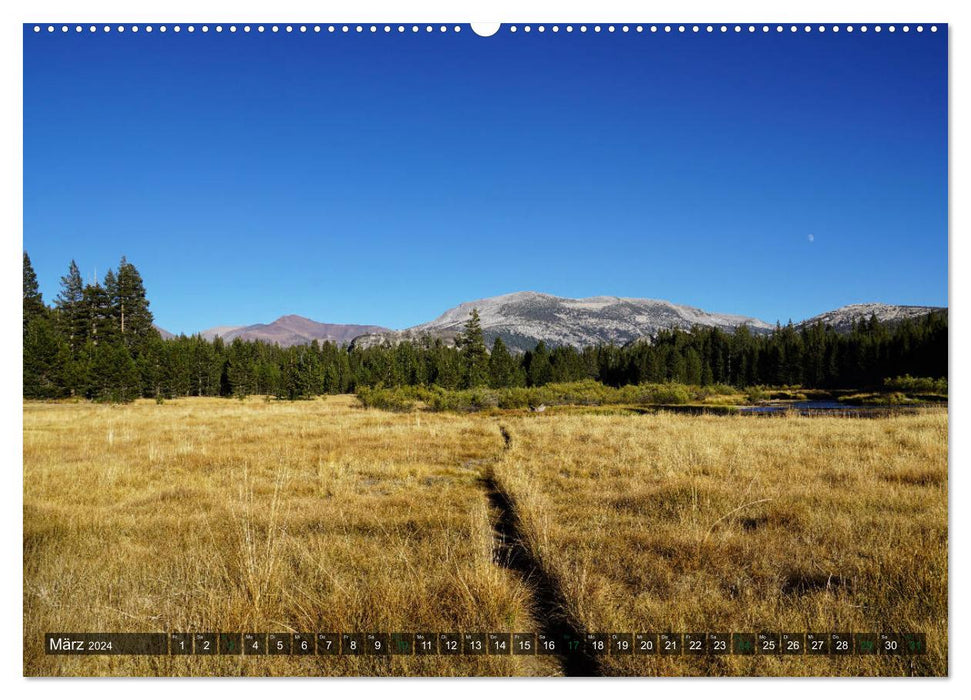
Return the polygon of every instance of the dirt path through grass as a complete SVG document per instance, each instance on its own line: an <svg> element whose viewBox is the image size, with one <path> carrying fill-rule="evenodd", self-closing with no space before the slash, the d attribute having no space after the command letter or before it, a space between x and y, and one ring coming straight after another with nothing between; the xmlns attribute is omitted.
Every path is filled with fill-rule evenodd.
<svg viewBox="0 0 971 700"><path fill-rule="evenodd" d="M492 512L494 546L493 559L497 565L519 576L532 595L534 616L539 632L555 642L564 676L602 676L599 660L585 650L584 631L568 616L566 602L560 585L542 566L528 546L521 531L520 520L513 500L497 481L493 464L487 464L481 481ZM512 435L505 426L499 426L504 441L503 449L498 459L503 459L512 447ZM571 651L566 648L566 640L576 640L578 650Z"/></svg>

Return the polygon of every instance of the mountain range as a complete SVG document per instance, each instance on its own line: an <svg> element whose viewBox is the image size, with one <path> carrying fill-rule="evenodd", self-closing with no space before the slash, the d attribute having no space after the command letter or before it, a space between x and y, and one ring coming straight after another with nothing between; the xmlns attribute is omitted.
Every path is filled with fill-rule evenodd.
<svg viewBox="0 0 971 700"><path fill-rule="evenodd" d="M529 350L542 340L549 346L565 345L582 346L610 343L620 345L655 335L659 330L697 326L715 327L728 331L745 324L754 333L768 333L776 326L753 317L708 311L667 301L606 296L572 299L534 292L519 292L462 303L448 310L435 319L403 330L393 330L375 325L321 323L301 316L287 315L272 322L240 326L217 326L201 332L202 337L211 340L218 336L228 343L238 337L245 340L261 340L286 346L328 341L363 348L389 343L393 344L426 336L453 343L474 308L478 310L485 340L490 345L499 336L512 351ZM847 332L857 320L874 316L882 322L892 323L938 311L942 307L910 306L870 303L849 305L803 320L797 327L823 322L840 332Z"/></svg>

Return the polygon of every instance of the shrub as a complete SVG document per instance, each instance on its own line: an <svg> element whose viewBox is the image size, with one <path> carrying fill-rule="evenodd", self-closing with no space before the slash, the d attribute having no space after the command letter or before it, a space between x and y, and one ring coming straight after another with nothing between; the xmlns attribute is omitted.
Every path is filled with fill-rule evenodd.
<svg viewBox="0 0 971 700"><path fill-rule="evenodd" d="M440 387L360 387L356 394L364 407L396 411L412 411L421 404L430 411L478 411L496 408L505 409L521 409L542 405L552 406L565 405L592 406L624 404L651 405L680 405L702 400L713 392L722 395L738 394L735 389L724 385L702 388L673 383L630 385L618 388L606 386L594 380L585 380L576 382L547 384L539 387L519 387L492 389L484 387L462 390L447 390Z"/></svg>
<svg viewBox="0 0 971 700"><path fill-rule="evenodd" d="M931 393L948 395L948 381L946 377L939 378L919 377L911 377L909 374L892 378L886 378L884 381L884 388L890 390L909 393Z"/></svg>
<svg viewBox="0 0 971 700"><path fill-rule="evenodd" d="M498 391L498 407L504 409L522 409L527 408L530 404L531 398L531 390L524 388L506 388Z"/></svg>
<svg viewBox="0 0 971 700"><path fill-rule="evenodd" d="M752 386L745 389L746 400L751 403L756 403L764 400L767 398L768 394L765 387L761 386Z"/></svg>
<svg viewBox="0 0 971 700"><path fill-rule="evenodd" d="M391 389L362 387L357 390L357 397L366 408L376 408L396 412L409 412L415 408L415 400L405 395L401 388Z"/></svg>
<svg viewBox="0 0 971 700"><path fill-rule="evenodd" d="M708 395L718 395L720 396L737 394L738 390L734 387L724 384L713 384L703 388L707 396Z"/></svg>
<svg viewBox="0 0 971 700"><path fill-rule="evenodd" d="M673 384L667 384L665 385L658 385L654 392L654 398L653 403L668 404L688 404L692 397L689 393L688 388L683 385Z"/></svg>
<svg viewBox="0 0 971 700"><path fill-rule="evenodd" d="M885 397L887 405L901 405L905 404L909 402L909 400L905 394L900 392L892 392Z"/></svg>

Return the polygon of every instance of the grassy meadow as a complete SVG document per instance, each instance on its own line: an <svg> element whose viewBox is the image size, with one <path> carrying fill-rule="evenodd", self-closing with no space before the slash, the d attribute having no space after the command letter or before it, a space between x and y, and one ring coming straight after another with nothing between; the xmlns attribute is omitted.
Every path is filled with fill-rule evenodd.
<svg viewBox="0 0 971 700"><path fill-rule="evenodd" d="M515 509L525 547L560 589L564 614L585 631L918 631L927 633L929 653L924 657L714 658L601 657L603 674L884 675L947 673L947 413L940 409L878 419L584 414L555 408L542 413L514 410L480 413L398 413L364 408L354 396L293 402L196 398L120 405L24 402L24 674L29 675L559 675L564 671L556 656L322 657L73 657L44 655L43 634L48 631L343 632L543 631L534 580L500 564L495 554L497 512L485 484L495 485Z"/></svg>
<svg viewBox="0 0 971 700"><path fill-rule="evenodd" d="M197 399L121 406L25 403L24 460L24 662L27 675L398 675L539 674L556 672L548 659L473 657L48 657L41 649L44 631L224 631L311 632L499 630L533 631L525 585L493 564L488 505L478 484L481 459L499 451L502 439L492 424L451 417L401 416L358 408L351 396L302 403Z"/></svg>
<svg viewBox="0 0 971 700"><path fill-rule="evenodd" d="M657 415L631 418L597 415L569 415L505 420L513 440L508 457L496 465L497 482L515 501L527 544L541 564L558 581L577 626L588 631L713 632L925 632L929 654L909 657L825 656L604 657L604 673L627 675L944 675L947 671L947 416L943 409L920 414L872 419L794 416L770 418Z"/></svg>

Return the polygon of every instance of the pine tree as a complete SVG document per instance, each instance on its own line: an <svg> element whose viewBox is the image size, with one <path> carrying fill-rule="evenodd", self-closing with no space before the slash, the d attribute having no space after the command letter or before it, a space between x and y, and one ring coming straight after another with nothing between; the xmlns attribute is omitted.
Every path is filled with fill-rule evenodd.
<svg viewBox="0 0 971 700"><path fill-rule="evenodd" d="M81 301L84 287L83 280L75 260L72 259L69 268L68 274L61 277L61 282L62 288L56 300L56 306L59 308L64 308Z"/></svg>
<svg viewBox="0 0 971 700"><path fill-rule="evenodd" d="M256 375L255 375L256 365L255 361L254 344L245 342L237 337L232 342L227 352L228 356L227 374L233 395L240 399L255 392Z"/></svg>
<svg viewBox="0 0 971 700"><path fill-rule="evenodd" d="M117 317L118 327L122 341L129 349L136 350L156 334L153 325L153 316L149 309L149 303L143 281L135 266L122 257L118 270L113 303Z"/></svg>
<svg viewBox="0 0 971 700"><path fill-rule="evenodd" d="M429 373L431 377L432 383L446 389L458 389L463 382L463 368L460 355L456 350L445 346L441 339L436 338L430 352L430 359L431 369Z"/></svg>
<svg viewBox="0 0 971 700"><path fill-rule="evenodd" d="M82 300L78 308L78 315L86 323L83 337L90 339L95 345L111 343L117 339L117 328L114 322L114 314L112 302L107 290L97 280L95 283L84 287Z"/></svg>
<svg viewBox="0 0 971 700"><path fill-rule="evenodd" d="M337 379L337 384L334 390L337 393L345 393L355 390L354 378L351 367L350 351L341 348L337 357L337 365L336 369Z"/></svg>
<svg viewBox="0 0 971 700"><path fill-rule="evenodd" d="M280 364L267 358L261 361L258 366L257 375L257 381L258 389L256 393L267 395L281 395L282 370Z"/></svg>
<svg viewBox="0 0 971 700"><path fill-rule="evenodd" d="M118 343L103 342L94 346L92 342L91 397L98 401L117 403L131 402L141 394L141 379L135 362L125 347Z"/></svg>
<svg viewBox="0 0 971 700"><path fill-rule="evenodd" d="M464 375L462 384L467 388L488 384L488 352L483 337L479 315L477 309L473 309L462 333L458 338L456 343L460 350L463 362Z"/></svg>
<svg viewBox="0 0 971 700"><path fill-rule="evenodd" d="M540 341L534 350L527 354L526 363L526 368L528 383L531 386L542 386L548 383L552 380L552 369L550 361L550 354L544 342Z"/></svg>
<svg viewBox="0 0 971 700"><path fill-rule="evenodd" d="M702 363L700 355L693 347L689 347L684 354L684 374L678 379L685 383L698 386L702 383Z"/></svg>
<svg viewBox="0 0 971 700"><path fill-rule="evenodd" d="M102 284L106 293L111 301L112 307L112 315L117 318L118 315L116 306L118 291L118 282L115 274L113 270L109 268L105 274Z"/></svg>
<svg viewBox="0 0 971 700"><path fill-rule="evenodd" d="M77 263L72 259L67 275L61 277L61 289L55 301L59 325L66 338L72 355L76 355L87 338L88 321L84 306L84 284Z"/></svg>
<svg viewBox="0 0 971 700"><path fill-rule="evenodd" d="M23 256L23 332L26 336L28 324L32 320L46 315L47 309L43 302L35 272L33 268L28 254L24 251Z"/></svg>
<svg viewBox="0 0 971 700"><path fill-rule="evenodd" d="M585 379L585 369L579 352L575 347L565 345L554 348L550 355L552 382L571 382Z"/></svg>
<svg viewBox="0 0 971 700"><path fill-rule="evenodd" d="M63 361L61 346L65 345L50 320L42 314L31 319L25 329L23 339L23 396L33 398L56 398L65 394L63 378L61 372Z"/></svg>
<svg viewBox="0 0 971 700"><path fill-rule="evenodd" d="M281 377L277 389L277 397L283 399L294 400L310 396L311 371L307 356L309 351L306 346L292 346L285 349Z"/></svg>
<svg viewBox="0 0 971 700"><path fill-rule="evenodd" d="M509 352L501 337L496 337L489 358L489 384L491 388L502 388L514 386L516 378L517 362Z"/></svg>
<svg viewBox="0 0 971 700"><path fill-rule="evenodd" d="M171 369L168 362L168 355L165 342L159 337L155 337L142 347L136 361L141 381L142 396L160 399L171 398L173 394L171 386Z"/></svg>

